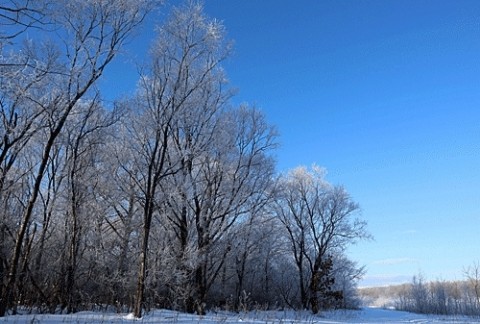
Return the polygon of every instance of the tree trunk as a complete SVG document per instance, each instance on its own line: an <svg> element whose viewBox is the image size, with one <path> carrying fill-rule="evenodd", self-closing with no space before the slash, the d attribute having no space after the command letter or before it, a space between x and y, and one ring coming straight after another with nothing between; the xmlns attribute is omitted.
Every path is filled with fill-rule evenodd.
<svg viewBox="0 0 480 324"><path fill-rule="evenodd" d="M318 282L318 271L313 271L312 276L309 288L310 292L310 304L311 310L313 314L317 314L319 311L319 305L317 292Z"/></svg>
<svg viewBox="0 0 480 324"><path fill-rule="evenodd" d="M243 252L241 257L240 259L237 255L236 259L237 267L236 271L238 280L235 299L235 309L238 313L240 306L240 300L243 289L245 273L246 259L247 255L246 248L245 246L244 254Z"/></svg>
<svg viewBox="0 0 480 324"><path fill-rule="evenodd" d="M206 315L205 306L205 301L207 289L206 284L206 280L205 276L207 275L206 270L206 259L201 262L200 266L197 268L195 277L197 298L194 302L195 309L193 310L199 315Z"/></svg>
<svg viewBox="0 0 480 324"><path fill-rule="evenodd" d="M147 250L148 239L145 233L142 246L142 250L140 256L140 266L138 276L135 305L134 306L134 316L138 318L142 318L142 312L144 301L144 292L146 272Z"/></svg>
<svg viewBox="0 0 480 324"><path fill-rule="evenodd" d="M301 255L297 263L297 267L299 272L299 281L300 293L301 301L303 309L308 309L309 302L306 289L305 288L305 280L303 268L303 256Z"/></svg>
<svg viewBox="0 0 480 324"><path fill-rule="evenodd" d="M22 217L22 221L15 240L15 245L7 276L7 283L3 291L0 301L0 317L4 316L9 306L13 300L17 278L17 272L20 258L25 235L30 224L30 220L33 212L33 209L39 194L41 184L48 162L49 155L54 142L59 133L61 128L66 120L66 116L55 132L51 133L50 137L44 150L42 160L40 164L38 173L37 173L31 195Z"/></svg>
<svg viewBox="0 0 480 324"><path fill-rule="evenodd" d="M318 294L320 279L321 274L320 274L319 270L321 267L322 263L322 259L320 255L318 255L315 260L315 261L313 265L310 283L309 287L310 297L310 306L313 314L317 314L319 311L319 305Z"/></svg>
<svg viewBox="0 0 480 324"><path fill-rule="evenodd" d="M134 316L138 318L142 318L142 311L144 304L144 295L146 274L148 251L148 245L150 229L151 225L151 221L153 214L153 197L147 197L145 206L144 211L144 215L143 238L141 250L139 264L140 262L139 268L135 302L134 309Z"/></svg>
<svg viewBox="0 0 480 324"><path fill-rule="evenodd" d="M73 221L73 227L71 230L71 234L72 236L70 240L68 262L66 274L66 288L67 301L67 313L73 313L77 311L76 307L75 294L75 287L77 262L78 246L78 233L79 235L78 223L75 218Z"/></svg>

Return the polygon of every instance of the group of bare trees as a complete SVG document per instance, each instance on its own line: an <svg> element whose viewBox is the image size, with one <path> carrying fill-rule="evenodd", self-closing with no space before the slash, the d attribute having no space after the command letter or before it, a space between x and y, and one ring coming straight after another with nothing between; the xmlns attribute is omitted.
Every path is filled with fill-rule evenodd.
<svg viewBox="0 0 480 324"><path fill-rule="evenodd" d="M275 208L276 214L286 230L288 245L291 250L298 273L301 303L304 308L310 308L316 314L320 308L327 308L340 302L345 302L347 289L333 289L335 282L334 273L340 273L340 269L333 271L335 266L342 267L344 271L342 275L344 284L354 281L362 276L364 270L344 258L345 247L359 239L366 239L370 237L366 230L366 223L354 217L359 207L342 187L332 186L324 180L324 170L314 165L310 170L301 166L293 170L279 181L280 192L277 198Z"/></svg>
<svg viewBox="0 0 480 324"><path fill-rule="evenodd" d="M40 1L36 2L11 0L0 7L0 19L7 32L1 34L0 92L2 135L1 169L2 237L2 265L3 283L0 296L0 315L4 313L21 292L19 288L28 288L23 282L28 280L30 254L36 246L37 231L47 234L49 222L38 219L38 200L45 192L47 172L56 165L52 160L55 156L63 162L62 179L68 185L62 191L69 203L64 206L66 251L65 272L68 309L72 310L72 290L75 285L75 268L78 261L82 202L79 173L84 171L80 165L84 149L82 145L86 136L97 128L86 130L86 120L81 120L69 130L69 123L75 124L74 118L83 114L84 107L99 107L96 103L97 95L94 85L130 34L142 21L148 8L145 3L139 1L134 4L127 1ZM19 37L34 28L42 29L37 40ZM55 39L47 38L55 34Z"/></svg>
<svg viewBox="0 0 480 324"><path fill-rule="evenodd" d="M430 314L455 315L459 315L480 316L480 264L477 262L465 269L465 274L466 280L462 281L442 281L426 282L422 276L414 276L411 284L403 287L397 294L395 307L398 309L412 312Z"/></svg>
<svg viewBox="0 0 480 324"><path fill-rule="evenodd" d="M276 176L273 155L277 137L275 130L257 108L245 105L233 108L221 63L231 51L222 24L205 16L200 5L193 1L173 11L169 19L160 27L150 53L150 60L142 70L135 95L108 108L104 106L96 83L122 46L156 3L152 1L106 0L10 0L0 7L0 61L0 316L21 306L30 306L49 311L73 311L95 305L108 305L131 309L138 318L147 307L166 307L204 313L206 305L239 308L253 305L303 307L317 312L322 308L355 306L355 282L364 270L345 257L345 246L367 236L364 222L355 219L358 207L343 188L329 185L317 168L300 168L280 177Z"/></svg>
<svg viewBox="0 0 480 324"><path fill-rule="evenodd" d="M398 300L395 305L398 309L412 312L428 314L458 315L480 316L480 304L474 288L469 281L462 281L450 282L444 281L426 282L420 278L414 278L413 283L398 295Z"/></svg>
<svg viewBox="0 0 480 324"><path fill-rule="evenodd" d="M359 292L363 305L373 305L377 307L385 307L394 308L398 310L425 314L448 315L465 315L475 317L480 317L480 263L477 261L464 269L464 279L452 281L443 280L427 281L421 274L413 277L411 283L381 287L360 288Z"/></svg>

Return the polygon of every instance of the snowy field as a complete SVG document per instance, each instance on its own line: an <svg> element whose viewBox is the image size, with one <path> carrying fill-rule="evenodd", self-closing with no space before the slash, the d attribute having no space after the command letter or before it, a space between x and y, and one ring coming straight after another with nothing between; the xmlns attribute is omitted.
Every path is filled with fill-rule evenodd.
<svg viewBox="0 0 480 324"><path fill-rule="evenodd" d="M300 324L307 323L326 323L330 324L339 323L480 323L480 319L463 317L421 315L378 308L365 308L358 311L331 311L315 316L308 312L278 311L265 311L237 314L221 312L217 313L210 313L205 316L199 316L164 310L156 310L146 315L141 319L137 320L130 314L122 314L91 312L82 312L71 315L19 315L0 318L0 323L75 323L79 324L84 323L199 323L252 323L256 324L279 323L285 324L290 323Z"/></svg>

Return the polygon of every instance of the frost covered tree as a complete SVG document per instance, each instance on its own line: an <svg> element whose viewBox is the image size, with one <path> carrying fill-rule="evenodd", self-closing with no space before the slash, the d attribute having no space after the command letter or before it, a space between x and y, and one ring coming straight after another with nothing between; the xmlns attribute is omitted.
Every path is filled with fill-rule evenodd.
<svg viewBox="0 0 480 324"><path fill-rule="evenodd" d="M474 277L461 281L443 281L438 280L429 282L420 274L412 278L412 282L409 284L402 285L403 289L395 294L396 300L395 307L400 310L425 314L458 315L478 316L480 313L480 306L475 289L475 269L476 263L465 270L472 271L468 274ZM394 286L390 289L398 288ZM390 294L390 298L394 294Z"/></svg>
<svg viewBox="0 0 480 324"><path fill-rule="evenodd" d="M171 88L176 88L175 100L179 106L171 127L169 159L178 165L178 172L163 184L162 191L171 193L164 199L165 217L164 221L171 230L172 238L171 255L165 256L176 264L169 264L180 274L170 286L179 299L183 299L183 308L193 311L192 295L194 289L190 282L192 269L189 265L194 247L191 243L192 239L192 214L190 209L192 192L196 181L197 166L204 160L219 129L219 118L231 93L225 89L226 79L220 63L229 55L230 47L224 36L224 29L222 24L205 16L201 4L190 2L174 10L171 20L161 29L161 33L154 49L159 67L164 68L165 62L176 60L174 64L167 63L167 67L175 69L169 80L165 78L165 82L172 82ZM162 75L166 76L165 70Z"/></svg>
<svg viewBox="0 0 480 324"><path fill-rule="evenodd" d="M15 231L14 248L9 258L7 274L3 282L0 303L0 315L4 315L15 296L18 276L19 264L27 233L30 227L33 213L54 145L72 112L81 99L85 99L93 93L93 86L103 73L129 35L143 20L151 5L150 1L99 0L97 1L52 1L44 14L54 26L54 32L42 34L38 42L27 40L22 51L12 49L1 64L3 79L1 93L3 118L8 121L7 126L3 131L8 139L1 144L14 154L25 147L31 133L41 128L46 135L38 151L38 162L31 171L32 177L31 189L21 211L18 221L19 225ZM9 33L18 37L25 27L21 17L10 26L18 31ZM12 144L11 134L20 134L20 139ZM5 54L5 42L2 47ZM20 84L12 86L15 82ZM1 20L2 25L6 20Z"/></svg>
<svg viewBox="0 0 480 324"><path fill-rule="evenodd" d="M270 199L269 194L272 183L274 165L269 153L275 146L275 130L265 120L262 114L254 108L242 107L228 113L222 124L222 132L215 137L213 149L209 151L196 171L198 176L194 185L190 207L194 216L193 221L196 241L195 246L198 257L195 270L196 304L200 306L204 304L207 293L217 277L232 244L226 240L228 234L237 221L256 211ZM221 255L214 259L208 256L215 251L219 251L220 246Z"/></svg>
<svg viewBox="0 0 480 324"><path fill-rule="evenodd" d="M475 297L476 300L475 305L477 309L480 309L480 262L474 262L473 264L467 267L464 271L465 276L471 288L474 293Z"/></svg>
<svg viewBox="0 0 480 324"><path fill-rule="evenodd" d="M99 102L94 99L91 103L79 102L72 112L72 116L66 121L64 133L59 137L65 146L65 194L66 212L64 216L64 244L65 252L61 255L65 257L62 276L66 279L61 283L64 289L62 306L66 308L69 313L76 311L77 298L76 297L78 264L83 252L87 246L96 243L87 241L88 235L95 230L99 220L97 215L100 204L96 202L96 188L99 184L99 174L100 152L104 145L103 139L107 137L105 131L116 122L115 112L109 113L99 107Z"/></svg>
<svg viewBox="0 0 480 324"><path fill-rule="evenodd" d="M279 296L284 284L281 280L283 272L288 270L288 264L285 259L285 243L282 239L282 228L270 211L272 201L268 201L266 206L261 206L238 222L233 235L235 236L230 263L231 263L233 288L231 294L231 307L237 311L249 309L255 304L268 308L272 305L281 305L285 303Z"/></svg>
<svg viewBox="0 0 480 324"><path fill-rule="evenodd" d="M158 34L151 50L151 62L141 78L137 97L130 104L138 111L131 128L132 148L135 158L133 170L129 171L136 182L137 188L142 194L141 203L143 207L143 240L141 250L135 310L136 317L141 316L148 258L147 254L150 232L154 215L159 213L158 206L167 198L162 196L168 191L158 189L166 179L188 169L192 157L197 154L208 138L208 131L212 123L209 121L225 100L224 95L220 90L224 80L219 64L226 56L226 50L223 46L221 25L207 20L203 15L201 5L192 2L183 7L174 9L168 21L158 29Z"/></svg>
<svg viewBox="0 0 480 324"><path fill-rule="evenodd" d="M316 314L322 305L321 299L329 296L333 298L341 297L334 293L331 289L334 283L333 268L333 259L335 255L343 253L346 247L360 239L370 237L366 230L366 222L355 217L359 207L342 187L332 186L324 180L324 170L314 165L311 169L300 167L294 169L280 179L280 194L276 210L278 216L285 228L287 237L298 272L302 307L309 308Z"/></svg>
<svg viewBox="0 0 480 324"><path fill-rule="evenodd" d="M148 254L150 235L153 231L160 236L159 228L166 227L165 234L174 243L169 246L170 255L164 254L165 261L158 260L160 265L167 261L180 275L173 277L174 283L164 283L177 290L177 298L182 298L185 310L203 312L203 305L208 291L222 266L229 246L225 242L226 234L237 218L251 208L248 204L265 186L265 174L271 174L273 165L265 154L273 145L273 134L261 115L257 110L245 107L228 110L226 104L232 93L225 89L226 79L220 64L228 55L230 47L224 38L223 25L204 16L202 6L195 2L190 2L183 6L175 9L166 23L158 29L158 35L151 50L151 63L141 78L137 97L129 103L137 112L132 114L131 137L131 148L134 159L129 172L135 180L143 211L142 239L134 316L140 317L142 312L148 261L163 255ZM178 291L179 287L184 288L184 292Z"/></svg>
<svg viewBox="0 0 480 324"><path fill-rule="evenodd" d="M0 113L0 313L14 312L17 305L35 307L41 311L73 311L115 305L118 311L133 311L137 318L154 305L203 314L209 306L225 306L236 310L247 309L254 304L296 307L300 302L315 311L330 304L333 297L353 298L354 280L362 271L343 254L347 245L367 236L364 222L354 219L358 207L343 189L326 184L320 169L298 168L277 180L272 152L276 148L277 132L260 110L247 104L233 106L222 63L232 50L221 22L204 16L202 4L192 0L177 8L157 31L148 62L141 71L135 95L115 103L114 108L105 108L96 84L124 43L157 1L103 0L6 0L0 6Z"/></svg>
<svg viewBox="0 0 480 324"><path fill-rule="evenodd" d="M48 23L48 13L50 0L38 0L34 1L30 0L7 0L0 4L0 24L2 27L2 31L0 31L0 49L3 42L12 42L14 38L18 37L24 32L32 28L44 28Z"/></svg>
<svg viewBox="0 0 480 324"><path fill-rule="evenodd" d="M109 293L108 299L119 308L132 305L131 300L135 293L134 279L138 273L135 269L133 260L137 259L139 252L142 212L142 207L138 198L137 181L132 172L135 160L133 151L129 149L132 139L126 125L132 122L132 115L127 113L122 114L120 122L116 123L111 131L111 135L102 153L105 157L104 162L100 165L101 185L97 190L100 199L105 206L104 219L102 230L103 236L102 244L105 248L105 262L103 266L107 271L101 274L108 289Z"/></svg>
<svg viewBox="0 0 480 324"><path fill-rule="evenodd" d="M341 293L342 299L333 305L336 308L353 309L357 308L361 305L357 291L357 283L365 274L365 266L360 266L355 262L347 258L347 256L343 254L334 255L333 264L334 283L331 290L337 291Z"/></svg>

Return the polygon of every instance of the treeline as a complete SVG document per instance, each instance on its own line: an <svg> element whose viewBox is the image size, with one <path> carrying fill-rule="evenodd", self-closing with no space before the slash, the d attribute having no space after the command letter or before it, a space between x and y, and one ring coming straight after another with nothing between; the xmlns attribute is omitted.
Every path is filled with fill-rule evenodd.
<svg viewBox="0 0 480 324"><path fill-rule="evenodd" d="M360 289L359 293L363 301L363 305L373 305L379 307L390 307L398 310L424 314L480 316L480 267L478 263L468 267L465 271L466 280L460 281L439 281L441 280L427 282L422 276L414 276L411 283L386 287L364 288Z"/></svg>
<svg viewBox="0 0 480 324"><path fill-rule="evenodd" d="M15 313L18 306L51 312L69 312L100 307L116 307L120 311L133 311L138 318L146 308L159 307L202 313L209 307L221 307L233 310L280 307L307 308L315 312L330 307L357 307L356 282L364 270L345 256L345 248L359 239L369 238L364 222L357 218L358 206L343 188L327 184L322 169L300 167L280 176L276 174L274 154L277 143L277 133L257 108L246 105L234 108L221 64L231 50L222 23L204 16L201 4L191 2L175 10L159 29L150 50L150 61L142 67L135 95L106 107L96 83L106 68L144 19L145 15L155 9L156 1L102 0L50 0L26 1L17 0L0 4L0 106L0 315Z"/></svg>
<svg viewBox="0 0 480 324"><path fill-rule="evenodd" d="M420 277L414 277L412 283L404 290L399 293L397 301L395 305L396 309L418 313L427 314L452 315L457 315L480 316L480 292L478 283L470 280L466 281L452 281L454 282L442 281L426 282Z"/></svg>

